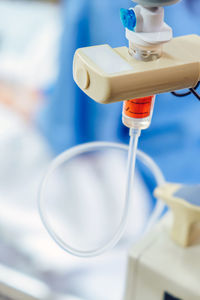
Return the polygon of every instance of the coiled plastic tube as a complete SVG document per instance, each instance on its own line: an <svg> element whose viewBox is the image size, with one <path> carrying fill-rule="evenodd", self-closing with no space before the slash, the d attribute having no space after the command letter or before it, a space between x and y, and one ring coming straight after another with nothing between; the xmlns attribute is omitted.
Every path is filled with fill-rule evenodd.
<svg viewBox="0 0 200 300"><path fill-rule="evenodd" d="M73 255L81 257L90 257L99 255L104 252L113 247L114 247L121 237L124 232L126 226L130 203L130 192L133 175L135 159L134 154L134 148L136 151L138 135L135 141L135 135L130 140L130 144L131 145L129 152L129 162L126 191L126 196L124 208L121 221L119 226L116 232L111 240L107 244L100 248L98 248L88 251L81 251L72 247L59 237L59 236L53 229L48 221L47 215L45 209L45 192L46 188L49 178L56 168L60 166L61 164L70 160L79 155L87 152L99 150L104 149L112 149L123 150L127 151L129 149L127 145L123 144L114 143L108 142L96 142L84 144L77 146L66 151L56 158L52 163L49 168L47 173L42 182L40 187L38 203L40 216L43 223L46 229L55 242L64 250ZM146 167L150 169L155 178L158 185L163 185L165 181L164 177L160 169L150 157L141 151L137 151L137 157ZM160 201L158 201L155 207L154 211L151 216L147 228L149 229L158 219L161 215L164 209L164 204Z"/></svg>

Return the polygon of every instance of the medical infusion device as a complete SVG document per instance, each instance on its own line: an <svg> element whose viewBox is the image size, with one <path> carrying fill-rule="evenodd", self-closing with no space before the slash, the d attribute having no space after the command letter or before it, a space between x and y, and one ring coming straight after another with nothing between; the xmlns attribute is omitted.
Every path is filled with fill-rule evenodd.
<svg viewBox="0 0 200 300"><path fill-rule="evenodd" d="M145 129L150 125L155 95L171 91L176 96L185 96L174 91L187 88L191 90L187 93L193 93L200 101L200 97L195 89L200 81L200 36L192 35L173 38L172 29L164 21L164 6L174 4L180 0L137 0L138 5L129 9L121 9L121 18L130 47L112 48L108 45L103 45L78 49L75 54L73 68L74 79L78 86L92 99L103 104L107 104L119 101L124 101L122 117L123 123L130 128L130 135L139 135L138 130ZM185 186L177 184L165 184L155 189L155 196L167 203L173 213L169 213L162 221L131 250L129 256L125 300L200 300L200 231L198 227L200 220L200 201L198 197L200 190L200 186ZM171 228L171 238L168 233Z"/></svg>
<svg viewBox="0 0 200 300"><path fill-rule="evenodd" d="M121 47L113 49L108 45L102 45L78 49L74 55L73 71L74 79L78 86L92 99L103 104L107 104L123 100L122 122L130 129L130 140L129 147L121 144L104 142L97 142L80 145L65 151L53 161L40 187L39 200L39 212L44 225L55 242L64 250L71 254L81 257L89 257L98 255L114 246L119 240L125 230L131 199L131 190L133 183L137 145L141 130L148 128L150 124L156 95L166 92L171 92L176 96L181 97L191 93L200 101L200 96L197 91L200 79L200 36L192 35L173 38L173 29L164 22L164 6L174 4L180 0L136 0L137 4L134 8L126 9L121 9L120 13L122 22L125 28L126 37L129 43L129 47ZM155 178L158 185L154 192L156 197L163 200L172 210L151 231L147 230L144 236L133 248L129 253L125 300L200 300L200 230L199 226L200 218L200 186L187 186L179 184L166 183L161 171L151 158L141 151L137 151L137 156L151 171ZM59 227L52 225L51 217L48 213L48 185L51 186L51 176L62 166L79 155L103 149L128 150L128 164L124 208L118 228L109 241L101 243L93 248L84 248L78 243L77 249L72 242L67 240L68 234L64 235L58 231ZM148 224L148 229L154 225L163 211L164 206L162 202L158 201ZM186 88L190 90L184 94L175 91Z"/></svg>

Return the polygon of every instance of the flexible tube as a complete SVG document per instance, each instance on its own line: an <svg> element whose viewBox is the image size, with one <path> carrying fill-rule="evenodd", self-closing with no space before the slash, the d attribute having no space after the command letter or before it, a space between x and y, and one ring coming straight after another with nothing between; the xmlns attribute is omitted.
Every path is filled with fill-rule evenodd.
<svg viewBox="0 0 200 300"><path fill-rule="evenodd" d="M121 237L125 230L129 208L130 201L130 197L128 196L130 191L126 191L126 201L120 224L116 232L111 240L107 244L100 248L98 248L88 251L82 251L74 248L61 239L57 233L53 229L48 221L47 214L45 210L45 191L48 180L51 175L58 166L67 161L79 155L87 152L100 150L105 148L107 149L128 150L128 146L124 144L121 144L109 142L93 142L91 143L83 144L72 148L66 151L56 158L52 163L47 171L47 173L42 182L40 187L39 194L38 203L39 213L42 221L46 229L55 242L64 250L73 255L81 257L90 257L99 255L104 252L113 247L114 247ZM137 157L146 167L150 169L155 178L158 185L163 185L165 182L164 176L159 168L151 158L142 151L137 150ZM164 209L165 205L160 201L158 201L148 223L147 230L155 223L161 215ZM137 141L134 141L134 137L129 140L133 147L130 147L132 153L129 152L129 167L133 161L134 162L134 149L137 145ZM127 181L132 181L133 174L129 174ZM134 169L130 167L129 171Z"/></svg>

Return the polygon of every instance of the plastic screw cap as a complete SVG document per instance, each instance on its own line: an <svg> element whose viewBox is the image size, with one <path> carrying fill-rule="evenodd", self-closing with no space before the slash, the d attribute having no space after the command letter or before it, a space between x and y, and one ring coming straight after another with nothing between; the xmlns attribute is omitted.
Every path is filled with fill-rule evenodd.
<svg viewBox="0 0 200 300"><path fill-rule="evenodd" d="M77 82L81 89L87 89L89 87L90 83L90 79L89 75L87 71L84 67L79 67L78 69L77 67L76 74L76 78Z"/></svg>
<svg viewBox="0 0 200 300"><path fill-rule="evenodd" d="M180 1L181 0L133 0L133 2L135 2L143 6L150 7L152 7L165 6L174 4Z"/></svg>

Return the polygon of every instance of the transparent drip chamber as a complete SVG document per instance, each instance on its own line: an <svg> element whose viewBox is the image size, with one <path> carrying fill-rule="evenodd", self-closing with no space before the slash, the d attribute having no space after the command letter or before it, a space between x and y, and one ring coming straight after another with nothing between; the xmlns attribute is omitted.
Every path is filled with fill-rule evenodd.
<svg viewBox="0 0 200 300"><path fill-rule="evenodd" d="M146 129L150 126L155 102L155 96L148 96L150 97L146 97L124 101L123 108L122 116L122 120L123 124L129 128L133 128L139 130Z"/></svg>
<svg viewBox="0 0 200 300"><path fill-rule="evenodd" d="M161 45L153 45L150 47L143 47L136 44L130 41L129 42L129 54L135 58L135 59L147 62L149 61L153 61L159 59L162 55L163 46Z"/></svg>

